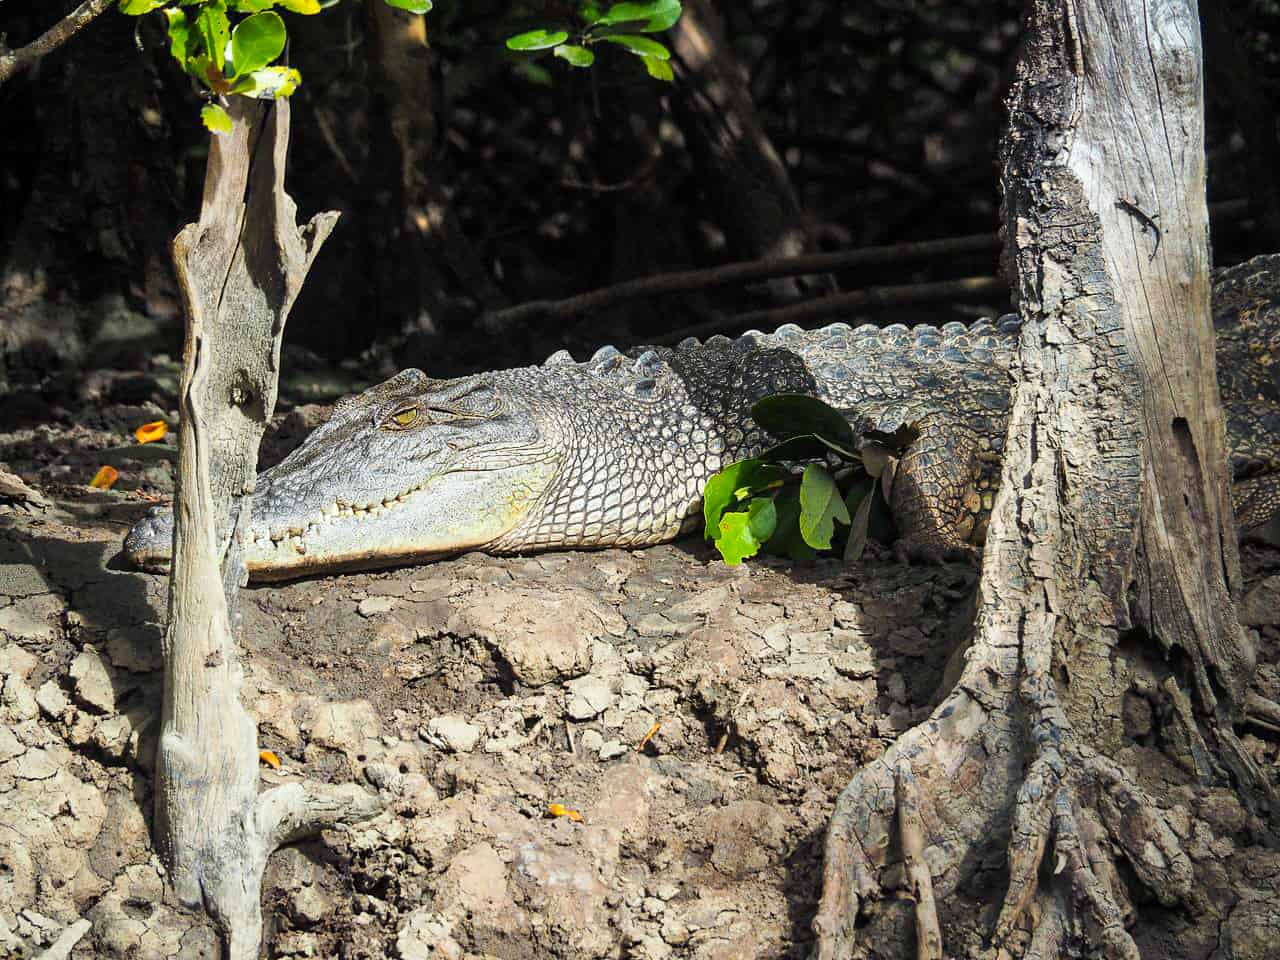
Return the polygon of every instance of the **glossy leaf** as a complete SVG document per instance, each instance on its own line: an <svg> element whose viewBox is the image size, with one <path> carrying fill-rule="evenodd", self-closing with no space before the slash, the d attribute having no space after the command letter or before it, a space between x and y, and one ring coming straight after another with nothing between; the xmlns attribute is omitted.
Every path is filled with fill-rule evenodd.
<svg viewBox="0 0 1280 960"><path fill-rule="evenodd" d="M314 15L319 13L323 8L318 0L278 0L278 4L291 12L303 15ZM430 3L427 3L427 8L430 9Z"/></svg>
<svg viewBox="0 0 1280 960"><path fill-rule="evenodd" d="M417 14L424 14L428 12L433 8L433 4L432 0L384 0L388 5L396 8L401 9Z"/></svg>
<svg viewBox="0 0 1280 960"><path fill-rule="evenodd" d="M206 128L215 134L223 134L230 133L232 129L232 121L230 117L222 107L216 104L208 104L201 111L201 118Z"/></svg>
<svg viewBox="0 0 1280 960"><path fill-rule="evenodd" d="M657 32L668 29L680 18L682 6L679 0L652 0L652 2L624 2L613 5L604 15L593 21L587 21L594 25L605 26L624 23L644 23L633 28L645 33Z"/></svg>
<svg viewBox="0 0 1280 960"><path fill-rule="evenodd" d="M674 74L670 63L664 60L646 56L643 60L646 69L650 76L668 83L673 82L674 78Z"/></svg>
<svg viewBox="0 0 1280 960"><path fill-rule="evenodd" d="M799 520L801 509L798 486L788 486L778 492L774 497L774 502L777 521L774 535L765 543L763 548L766 552L779 556L785 556L797 561L803 561L815 559L818 553L805 542L799 528Z"/></svg>
<svg viewBox="0 0 1280 960"><path fill-rule="evenodd" d="M533 51L551 48L563 43L570 35L564 30L550 31L540 28L508 38L505 44L509 49L519 51Z"/></svg>
<svg viewBox="0 0 1280 960"><path fill-rule="evenodd" d="M800 531L806 543L817 549L830 549L834 532L834 522L838 521L846 525L850 523L850 515L834 479L824 466L811 464L805 469L802 479L800 493L801 511L799 521Z"/></svg>
<svg viewBox="0 0 1280 960"><path fill-rule="evenodd" d="M757 458L750 458L730 464L708 480L704 492L704 531L707 539L716 539L719 535L721 517L724 512L754 492L761 492L781 484L787 475L783 469L775 465L765 463Z"/></svg>
<svg viewBox="0 0 1280 960"><path fill-rule="evenodd" d="M233 88L233 92L257 99L272 99L290 96L301 83L301 75L295 68L274 66L258 70L239 80Z"/></svg>
<svg viewBox="0 0 1280 960"><path fill-rule="evenodd" d="M119 7L120 12L132 16L139 16L144 15L164 5L168 0L120 0Z"/></svg>
<svg viewBox="0 0 1280 960"><path fill-rule="evenodd" d="M765 541L773 536L776 528L777 515L772 497L756 497L751 503L747 510L723 514L720 523L720 535L716 540L716 547L727 565L738 565L745 558L756 555Z"/></svg>
<svg viewBox="0 0 1280 960"><path fill-rule="evenodd" d="M230 26L226 15L225 4L220 1L202 7L195 21L195 26L206 54L218 71L222 71L225 63L225 56L230 34Z"/></svg>
<svg viewBox="0 0 1280 960"><path fill-rule="evenodd" d="M239 23L231 33L232 66L236 77L251 75L273 62L284 50L287 38L285 25L280 15L272 11L266 11L248 17Z"/></svg>
<svg viewBox="0 0 1280 960"><path fill-rule="evenodd" d="M185 14L180 9L167 9L164 11L167 21L167 29L170 46L170 53L184 69L186 69L190 34L190 24Z"/></svg>
<svg viewBox="0 0 1280 960"><path fill-rule="evenodd" d="M817 435L837 452L849 459L857 459L855 438L849 423L839 412L816 398L801 394L777 394L762 398L753 405L751 415L758 425L774 436L784 439L805 434Z"/></svg>
<svg viewBox="0 0 1280 960"><path fill-rule="evenodd" d="M581 46L566 44L560 44L554 48L554 55L564 60L574 67L589 67L595 62L595 56L591 51Z"/></svg>
<svg viewBox="0 0 1280 960"><path fill-rule="evenodd" d="M230 8L237 11L247 13L257 13L269 9L276 4L276 0L231 0L230 4ZM282 2L282 5L288 5Z"/></svg>
<svg viewBox="0 0 1280 960"><path fill-rule="evenodd" d="M670 59L670 52L664 45L646 37L629 34L617 34L599 37L601 40L621 46L638 56L665 61Z"/></svg>

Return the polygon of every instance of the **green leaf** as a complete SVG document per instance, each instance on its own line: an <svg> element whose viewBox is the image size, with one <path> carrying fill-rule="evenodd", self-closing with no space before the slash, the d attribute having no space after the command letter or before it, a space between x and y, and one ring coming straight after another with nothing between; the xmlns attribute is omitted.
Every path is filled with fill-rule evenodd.
<svg viewBox="0 0 1280 960"><path fill-rule="evenodd" d="M275 5L276 0L231 0L229 7L234 10L246 13L257 13L269 9Z"/></svg>
<svg viewBox="0 0 1280 960"><path fill-rule="evenodd" d="M231 39L233 76L237 77L250 75L267 66L283 52L287 38L285 25L281 17L272 10L250 16L240 22L232 32Z"/></svg>
<svg viewBox="0 0 1280 960"><path fill-rule="evenodd" d="M674 74L671 66L667 61L647 56L642 58L646 68L650 76L668 83L673 82L674 78Z"/></svg>
<svg viewBox="0 0 1280 960"><path fill-rule="evenodd" d="M850 460L857 459L855 438L849 423L839 412L816 398L801 394L775 394L761 399L752 406L751 415L758 425L777 438L786 439L804 434L816 434L834 450Z"/></svg>
<svg viewBox="0 0 1280 960"><path fill-rule="evenodd" d="M805 469L802 479L800 493L801 511L799 521L800 531L806 543L817 549L830 549L836 520L846 525L850 523L850 515L834 480L824 466L811 464Z"/></svg>
<svg viewBox="0 0 1280 960"><path fill-rule="evenodd" d="M670 59L670 52L664 45L648 38L629 34L618 34L599 37L601 40L622 46L637 56L665 61Z"/></svg>
<svg viewBox="0 0 1280 960"><path fill-rule="evenodd" d="M214 134L226 134L232 131L232 120L225 110L217 104L208 104L201 111L201 118L205 126Z"/></svg>
<svg viewBox="0 0 1280 960"><path fill-rule="evenodd" d="M202 7L195 21L196 29L204 47L204 51L219 71L223 70L227 45L229 40L230 28L226 14L225 3L218 0Z"/></svg>
<svg viewBox="0 0 1280 960"><path fill-rule="evenodd" d="M541 28L510 37L506 41L506 45L509 49L519 51L531 51L551 48L563 43L569 36L567 31L559 30L550 32Z"/></svg>
<svg viewBox="0 0 1280 960"><path fill-rule="evenodd" d="M280 5L291 12L303 15L314 15L320 13L322 9L321 3L317 0L279 0ZM431 5L429 2L426 5L429 10Z"/></svg>
<svg viewBox="0 0 1280 960"><path fill-rule="evenodd" d="M164 5L168 0L120 0L119 5L119 10L126 15L135 16L139 16L144 15Z"/></svg>
<svg viewBox="0 0 1280 960"><path fill-rule="evenodd" d="M293 68L280 66L273 66L258 70L240 79L232 88L232 92L257 99L273 99L290 96L302 82L299 71Z"/></svg>
<svg viewBox="0 0 1280 960"><path fill-rule="evenodd" d="M595 58L592 52L581 46L566 44L560 44L554 48L553 52L555 56L565 60L571 65L577 67L590 67L594 62Z"/></svg>
<svg viewBox="0 0 1280 960"><path fill-rule="evenodd" d="M680 18L682 6L679 0L652 0L652 2L626 2L615 4L603 16L587 21L593 25L605 26L617 24L644 21L643 25L635 28L645 33L659 32L670 28Z"/></svg>
<svg viewBox="0 0 1280 960"><path fill-rule="evenodd" d="M171 54L185 70L187 66L188 43L190 34L190 25L185 14L179 9L167 9L164 11L168 24L167 29Z"/></svg>
<svg viewBox="0 0 1280 960"><path fill-rule="evenodd" d="M724 514L719 525L720 535L716 540L716 547L727 565L737 565L744 559L756 554L765 541L772 537L776 528L777 516L772 497L757 497L751 503L747 510Z"/></svg>
<svg viewBox="0 0 1280 960"><path fill-rule="evenodd" d="M799 528L799 519L801 511L799 486L789 485L776 493L774 497L776 516L775 533L763 544L763 549L768 553L779 556L785 556L797 561L813 560L818 553L804 541Z"/></svg>
<svg viewBox="0 0 1280 960"><path fill-rule="evenodd" d="M731 464L715 474L707 482L704 492L704 530L706 539L715 539L718 535L721 516L725 511L751 494L763 491L781 483L788 476L782 468L764 463L756 458L749 458Z"/></svg>
<svg viewBox="0 0 1280 960"><path fill-rule="evenodd" d="M424 14L428 12L433 8L433 4L432 0L384 0L388 5L417 14Z"/></svg>
<svg viewBox="0 0 1280 960"><path fill-rule="evenodd" d="M580 5L578 9L578 14L579 18L588 24L593 25L597 23L604 14L596 0L585 0Z"/></svg>

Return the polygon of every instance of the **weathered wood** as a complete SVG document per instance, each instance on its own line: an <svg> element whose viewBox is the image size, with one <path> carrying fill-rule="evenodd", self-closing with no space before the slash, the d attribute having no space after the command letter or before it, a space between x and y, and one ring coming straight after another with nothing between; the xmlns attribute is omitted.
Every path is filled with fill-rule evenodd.
<svg viewBox="0 0 1280 960"><path fill-rule="evenodd" d="M1107 958L1137 958L1131 901L1112 859L1121 855L1138 881L1164 904L1208 910L1181 842L1132 775L1105 756L1120 743L1120 704L1130 680L1116 652L1122 634L1137 626L1149 637L1142 656L1159 665L1173 647L1183 651L1189 669L1178 680L1196 690L1207 739L1245 797L1258 810L1269 804L1264 781L1240 749L1231 728L1252 666L1231 599L1239 584L1210 316L1199 33L1195 0L1030 0L1003 151L1005 257L1023 327L999 491L986 542L974 642L958 685L927 721L898 740L880 761L860 771L839 799L829 832L823 896L815 921L819 958L846 956L855 948L854 919L880 895L894 808L892 771L907 757L920 787L919 807L937 896L944 897L958 885L966 858L1008 824L1010 882L993 937L997 945L1018 930L1032 957L1050 960L1071 944Z"/></svg>
<svg viewBox="0 0 1280 960"><path fill-rule="evenodd" d="M249 515L259 442L275 403L283 325L313 258L336 221L336 213L320 214L299 231L294 206L283 187L289 120L287 101L265 104L236 98L231 107L233 131L212 138L200 221L184 228L174 240L174 259L187 307L175 515L175 544L169 596L169 622L163 646L165 664L161 735L156 758L155 839L181 903L205 907L223 930L230 958L257 958L261 936L260 887L267 857L283 841L330 824L370 815L378 802L353 785L341 788L293 783L258 794L257 726L238 699L242 679L232 627L238 591L247 578L236 526Z"/></svg>

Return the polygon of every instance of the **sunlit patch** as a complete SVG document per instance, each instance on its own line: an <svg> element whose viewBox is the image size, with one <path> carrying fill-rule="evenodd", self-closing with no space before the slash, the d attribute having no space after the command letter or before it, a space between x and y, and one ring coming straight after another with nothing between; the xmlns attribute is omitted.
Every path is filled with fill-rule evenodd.
<svg viewBox="0 0 1280 960"><path fill-rule="evenodd" d="M167 424L161 420L143 424L135 430L134 435L138 443L145 444L163 440L167 434Z"/></svg>
<svg viewBox="0 0 1280 960"><path fill-rule="evenodd" d="M116 483L119 478L119 473L117 469L108 465L103 465L98 470L89 483L90 487L98 489L109 489Z"/></svg>

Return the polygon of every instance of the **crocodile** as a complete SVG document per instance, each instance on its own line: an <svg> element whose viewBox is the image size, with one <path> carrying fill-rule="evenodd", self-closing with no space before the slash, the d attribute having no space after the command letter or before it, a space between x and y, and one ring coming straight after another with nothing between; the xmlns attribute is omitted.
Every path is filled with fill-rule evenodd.
<svg viewBox="0 0 1280 960"><path fill-rule="evenodd" d="M251 578L262 580L427 561L476 549L502 555L560 548L638 547L670 540L700 524L702 490L709 477L730 462L755 454L772 441L748 413L755 400L774 393L808 393L842 412L858 435L909 428L915 438L899 460L890 496L900 556L937 557L971 553L981 541L995 490L1007 420L1019 323L1012 315L995 320L917 327L834 324L811 332L792 325L664 348L603 349L581 364L561 350L543 364L440 381L412 368L335 405L331 417L286 458L258 477L244 553ZM1247 530L1264 526L1280 506L1280 388L1271 368L1280 340L1280 254L1217 272L1214 288L1215 318L1238 523ZM125 540L125 555L138 567L162 571L171 553L172 512L158 509L135 525Z"/></svg>

